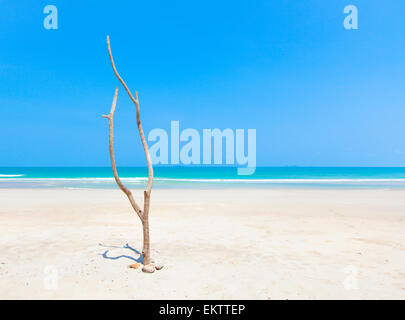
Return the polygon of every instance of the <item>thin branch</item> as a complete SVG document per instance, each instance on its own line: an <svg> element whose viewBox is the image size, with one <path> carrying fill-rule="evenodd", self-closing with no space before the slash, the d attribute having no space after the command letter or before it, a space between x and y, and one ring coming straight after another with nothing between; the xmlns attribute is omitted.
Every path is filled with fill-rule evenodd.
<svg viewBox="0 0 405 320"><path fill-rule="evenodd" d="M116 106L118 92L118 88L116 88L110 112L108 115L102 115L103 117L108 119L109 125L109 150L111 163L114 176L116 182L119 187L127 196L133 208L136 212L141 220L143 219L143 215L142 211L135 201L131 192L131 191L124 186L119 177L118 174L115 161L113 141L113 133L114 129L113 126L113 122L114 114Z"/></svg>
<svg viewBox="0 0 405 320"><path fill-rule="evenodd" d="M135 91L135 99L129 89L123 80L118 73L116 69L112 55L110 44L109 36L107 36L107 41L108 51L112 67L115 74L118 79L124 87L131 100L132 100L136 107L137 124L140 135L141 140L144 150L148 168L148 181L146 191L146 195L150 196L153 180L153 170L152 163L144 133L141 122L140 117L140 110L138 97L138 93Z"/></svg>

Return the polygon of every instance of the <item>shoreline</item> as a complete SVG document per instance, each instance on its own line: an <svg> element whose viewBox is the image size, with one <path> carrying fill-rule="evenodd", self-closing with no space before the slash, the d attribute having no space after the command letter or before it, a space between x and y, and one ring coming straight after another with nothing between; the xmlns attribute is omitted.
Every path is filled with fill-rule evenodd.
<svg viewBox="0 0 405 320"><path fill-rule="evenodd" d="M252 180L216 179L218 180L200 179L155 179L153 186L155 190L180 189L204 190L249 189L275 190L282 189L313 190L379 190L405 190L405 179L292 179ZM113 190L118 188L115 182L114 178L36 178L34 179L0 179L0 190L15 189L15 190L56 189L68 190L69 189L92 190ZM145 189L147 179L138 178L122 178L121 180L129 189Z"/></svg>

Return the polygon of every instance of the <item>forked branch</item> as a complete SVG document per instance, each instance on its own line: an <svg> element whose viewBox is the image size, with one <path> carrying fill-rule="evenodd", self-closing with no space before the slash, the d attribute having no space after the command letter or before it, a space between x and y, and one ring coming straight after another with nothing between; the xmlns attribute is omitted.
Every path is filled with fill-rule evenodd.
<svg viewBox="0 0 405 320"><path fill-rule="evenodd" d="M136 120L148 167L148 180L146 189L144 192L144 207L143 212L139 207L135 201L130 190L125 187L119 178L116 168L113 145L113 118L117 100L118 88L116 88L111 110L109 115L104 115L103 117L108 118L109 124L109 147L111 162L115 180L120 189L126 194L132 206L141 220L143 229L143 245L142 256L144 265L143 272L154 272L155 266L151 264L150 253L149 226L149 221L150 197L153 180L153 170L152 163L140 118L140 111L138 93L136 92L134 97L125 83L118 73L115 66L111 51L109 36L107 36L107 44L110 61L115 75L124 87L131 100L132 100L136 107Z"/></svg>
<svg viewBox="0 0 405 320"><path fill-rule="evenodd" d="M130 190L125 187L119 178L116 166L114 151L113 140L114 129L113 122L114 114L116 106L118 91L118 86L115 90L115 92L110 113L107 115L103 115L103 117L108 119L109 123L109 151L112 168L115 180L120 189L126 194L132 206L138 215L141 220L143 219L143 214L141 210L135 201L132 194Z"/></svg>
<svg viewBox="0 0 405 320"><path fill-rule="evenodd" d="M148 168L148 181L146 191L148 195L150 195L153 179L153 170L152 163L144 133L141 122L140 117L140 108L139 103L138 94L139 93L135 92L135 99L129 89L123 80L118 73L116 69L111 50L109 36L107 36L107 41L108 51L112 67L115 74L118 79L124 87L131 100L132 100L136 107L136 114L137 124L140 135L141 140L144 150Z"/></svg>

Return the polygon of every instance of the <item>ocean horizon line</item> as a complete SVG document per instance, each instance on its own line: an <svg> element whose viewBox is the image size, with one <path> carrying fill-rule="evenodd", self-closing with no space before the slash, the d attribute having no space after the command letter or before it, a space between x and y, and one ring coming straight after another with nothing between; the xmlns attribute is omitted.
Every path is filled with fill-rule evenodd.
<svg viewBox="0 0 405 320"><path fill-rule="evenodd" d="M405 167L309 167L287 166L274 167L270 166L266 167L257 167L252 175L241 176L237 172L236 167L224 166L156 166L154 169L155 179L181 179L185 180L195 179L199 180L222 179L227 180L231 179L244 181L249 180L278 180L293 179L302 180L321 179L344 180L363 179L367 180L380 179L405 179ZM77 178L113 178L113 173L111 167L104 167L0 167L0 179L48 178L46 179L62 178L70 179ZM132 167L121 166L117 168L120 178L146 178L148 174L147 167L136 166Z"/></svg>

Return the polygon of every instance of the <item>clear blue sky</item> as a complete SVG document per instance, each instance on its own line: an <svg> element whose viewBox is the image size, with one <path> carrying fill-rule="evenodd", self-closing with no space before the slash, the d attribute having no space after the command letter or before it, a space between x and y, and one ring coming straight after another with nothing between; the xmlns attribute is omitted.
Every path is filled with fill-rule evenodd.
<svg viewBox="0 0 405 320"><path fill-rule="evenodd" d="M100 116L109 111L115 87L118 83L109 63L104 37L109 33L118 70L132 90L139 90L142 120L146 133L155 128L169 129L171 120L180 120L180 128L232 128L257 129L257 164L276 166L290 165L313 166L405 166L405 2L397 0L366 0L180 1L65 1L0 0L0 111L1 115L0 166L108 166L107 121ZM120 86L116 118L116 157L120 166L144 165L145 161L137 131L133 106ZM359 30L344 30L343 25L343 8L350 4L357 5L359 12ZM48 4L57 5L59 30L46 30L43 26L43 9Z"/></svg>

